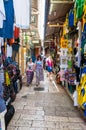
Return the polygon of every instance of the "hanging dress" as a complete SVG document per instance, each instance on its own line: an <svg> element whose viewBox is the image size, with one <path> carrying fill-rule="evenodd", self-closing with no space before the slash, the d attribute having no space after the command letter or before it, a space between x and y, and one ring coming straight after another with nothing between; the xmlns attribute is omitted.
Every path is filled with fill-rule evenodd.
<svg viewBox="0 0 86 130"><path fill-rule="evenodd" d="M33 67L34 69L34 63L33 62L31 63L29 62L28 64L28 68L26 72L27 78L27 83L29 86L32 82L34 74Z"/></svg>
<svg viewBox="0 0 86 130"><path fill-rule="evenodd" d="M44 77L43 70L42 61L36 61L36 84L39 84L40 81L44 81Z"/></svg>

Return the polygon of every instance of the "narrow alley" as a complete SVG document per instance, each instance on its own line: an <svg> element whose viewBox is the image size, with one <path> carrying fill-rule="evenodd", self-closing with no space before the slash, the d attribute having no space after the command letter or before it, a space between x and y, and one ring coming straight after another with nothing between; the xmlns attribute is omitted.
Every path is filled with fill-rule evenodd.
<svg viewBox="0 0 86 130"><path fill-rule="evenodd" d="M21 90L17 95L16 99L13 103L13 104L15 108L15 113L11 121L10 122L8 127L7 130L86 130L86 124L82 118L79 111L73 107L73 103L72 101L62 87L62 86L55 84L55 83L52 78L52 82L50 82L45 71L45 80L43 83L42 81L39 87L36 87L35 84L35 76L32 85L28 87L26 85L26 79L24 79L23 84L23 86Z"/></svg>

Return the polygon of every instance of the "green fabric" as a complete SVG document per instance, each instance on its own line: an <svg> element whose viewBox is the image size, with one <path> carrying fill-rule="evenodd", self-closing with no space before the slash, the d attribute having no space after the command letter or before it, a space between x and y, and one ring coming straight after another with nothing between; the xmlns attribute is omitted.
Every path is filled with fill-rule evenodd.
<svg viewBox="0 0 86 130"><path fill-rule="evenodd" d="M72 68L72 61L68 61L68 68Z"/></svg>
<svg viewBox="0 0 86 130"><path fill-rule="evenodd" d="M82 42L81 47L81 53L84 54L84 47L86 43L86 39Z"/></svg>
<svg viewBox="0 0 86 130"><path fill-rule="evenodd" d="M85 1L86 0L76 0L76 17L79 19L81 19L83 14L83 9Z"/></svg>

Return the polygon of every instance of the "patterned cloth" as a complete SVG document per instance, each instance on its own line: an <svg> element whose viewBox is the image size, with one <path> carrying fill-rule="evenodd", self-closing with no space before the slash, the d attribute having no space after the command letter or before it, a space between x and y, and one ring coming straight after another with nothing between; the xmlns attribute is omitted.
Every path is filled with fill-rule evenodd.
<svg viewBox="0 0 86 130"><path fill-rule="evenodd" d="M28 85L31 84L33 79L34 73L32 70L27 70L26 74L27 76L27 81Z"/></svg>
<svg viewBox="0 0 86 130"><path fill-rule="evenodd" d="M40 65L39 62L36 62L36 81L37 85L40 81L44 81L44 76L43 72L42 61Z"/></svg>

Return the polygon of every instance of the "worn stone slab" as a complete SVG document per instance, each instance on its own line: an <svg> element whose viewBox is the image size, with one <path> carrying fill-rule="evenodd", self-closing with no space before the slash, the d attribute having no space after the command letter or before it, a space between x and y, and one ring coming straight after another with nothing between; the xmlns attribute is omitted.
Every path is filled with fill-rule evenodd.
<svg viewBox="0 0 86 130"><path fill-rule="evenodd" d="M13 117L13 120L18 120L20 117L21 113L15 113Z"/></svg>
<svg viewBox="0 0 86 130"><path fill-rule="evenodd" d="M81 126L80 127L79 123L73 123L65 122L67 123L63 122L60 122L60 129L66 129L66 128L70 130L70 129L73 130L83 130ZM56 129L58 126L58 124L56 124Z"/></svg>
<svg viewBox="0 0 86 130"><path fill-rule="evenodd" d="M68 122L69 120L69 118L67 117L62 117L58 116L60 117L56 116L45 116L45 121L51 121L58 122L56 121L62 122L60 121Z"/></svg>
<svg viewBox="0 0 86 130"><path fill-rule="evenodd" d="M9 130L18 130L18 127L15 127L11 126L13 127L9 126L6 128Z"/></svg>
<svg viewBox="0 0 86 130"><path fill-rule="evenodd" d="M34 114L39 115L43 115L41 116L45 115L44 111L39 111L41 110L35 112L37 113Z"/></svg>
<svg viewBox="0 0 86 130"><path fill-rule="evenodd" d="M19 120L17 121L13 123L12 122L11 120L11 124L10 122L9 126L13 126L17 127L22 126L26 126L31 127L32 121L26 120Z"/></svg>
<svg viewBox="0 0 86 130"><path fill-rule="evenodd" d="M35 110L43 110L43 107L31 107L28 105L23 107L25 108L23 109Z"/></svg>
<svg viewBox="0 0 86 130"><path fill-rule="evenodd" d="M45 108L44 106L45 115L49 116L52 115L50 116L55 116L56 114L56 112L55 107L51 106L53 107L47 106Z"/></svg>
<svg viewBox="0 0 86 130"><path fill-rule="evenodd" d="M54 128L55 129L56 128L56 124L53 122L41 121L33 121L32 126L33 127L37 128L35 127L46 128Z"/></svg>
<svg viewBox="0 0 86 130"><path fill-rule="evenodd" d="M35 120L33 121L37 120L41 120L39 121L44 120L44 116L38 115L29 115L21 114L20 119L23 120Z"/></svg>
<svg viewBox="0 0 86 130"><path fill-rule="evenodd" d="M18 130L47 130L47 128L35 128L23 127L19 127Z"/></svg>
<svg viewBox="0 0 86 130"><path fill-rule="evenodd" d="M14 126L13 127L15 126L16 128L16 124L17 120L12 119L9 124L10 127Z"/></svg>
<svg viewBox="0 0 86 130"><path fill-rule="evenodd" d="M72 118L73 117L69 117L69 122L74 122L78 123L83 122L83 119L78 117Z"/></svg>

